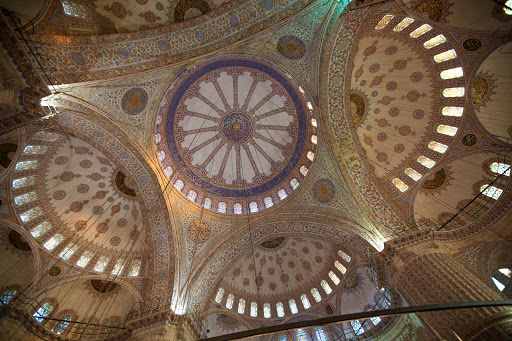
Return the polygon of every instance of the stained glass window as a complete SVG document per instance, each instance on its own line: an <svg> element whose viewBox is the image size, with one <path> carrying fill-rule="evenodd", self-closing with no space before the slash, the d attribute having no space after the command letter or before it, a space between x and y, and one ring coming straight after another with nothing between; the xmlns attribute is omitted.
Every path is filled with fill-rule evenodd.
<svg viewBox="0 0 512 341"><path fill-rule="evenodd" d="M292 178L290 181L290 185L294 191L299 185L299 183L297 179L296 178Z"/></svg>
<svg viewBox="0 0 512 341"><path fill-rule="evenodd" d="M27 177L21 178L13 180L13 188L17 189L21 188L35 184L35 177L33 176L29 176Z"/></svg>
<svg viewBox="0 0 512 341"><path fill-rule="evenodd" d="M242 214L242 205L239 203L235 203L233 209L235 214Z"/></svg>
<svg viewBox="0 0 512 341"><path fill-rule="evenodd" d="M285 315L284 307L282 302L277 302L276 304L276 308L278 317L284 317Z"/></svg>
<svg viewBox="0 0 512 341"><path fill-rule="evenodd" d="M370 319L375 326L379 324L381 322L381 318L379 317L371 317Z"/></svg>
<svg viewBox="0 0 512 341"><path fill-rule="evenodd" d="M442 93L444 97L450 97L448 98L455 97L463 97L465 93L465 88L463 87L456 87L452 88L448 88L444 89Z"/></svg>
<svg viewBox="0 0 512 341"><path fill-rule="evenodd" d="M315 332L317 341L327 341L327 338L324 332L322 327L320 326L316 327L315 328Z"/></svg>
<svg viewBox="0 0 512 341"><path fill-rule="evenodd" d="M18 206L37 200L37 193L35 192L31 192L18 196L14 198L15 204Z"/></svg>
<svg viewBox="0 0 512 341"><path fill-rule="evenodd" d="M164 170L168 178L169 176L169 179L172 175L174 171L172 167L168 166L164 169Z"/></svg>
<svg viewBox="0 0 512 341"><path fill-rule="evenodd" d="M32 161L22 161L17 163L15 169L15 170L19 171L24 170L35 169L38 165L39 162L35 160L30 160Z"/></svg>
<svg viewBox="0 0 512 341"><path fill-rule="evenodd" d="M428 145L429 149L430 149L442 154L445 153L448 148L448 146L444 144L435 141L431 141Z"/></svg>
<svg viewBox="0 0 512 341"><path fill-rule="evenodd" d="M287 194L285 190L284 189L280 189L277 194L278 194L278 196L280 200L284 200L287 196Z"/></svg>
<svg viewBox="0 0 512 341"><path fill-rule="evenodd" d="M255 302L251 302L250 316L253 317L257 317L257 303Z"/></svg>
<svg viewBox="0 0 512 341"><path fill-rule="evenodd" d="M504 285L498 280L494 277L492 277L492 279L494 283L498 289L498 290L503 291L505 289L505 285Z"/></svg>
<svg viewBox="0 0 512 341"><path fill-rule="evenodd" d="M357 336L362 334L363 332L364 334L364 330L361 325L359 321L357 320L353 320L355 321L351 321L351 324L354 331L356 335Z"/></svg>
<svg viewBox="0 0 512 341"><path fill-rule="evenodd" d="M10 289L3 293L0 297L0 305L5 305L9 303L16 294L18 292L14 289Z"/></svg>
<svg viewBox="0 0 512 341"><path fill-rule="evenodd" d="M340 279L338 277L333 271L329 271L329 274L328 274L330 278L336 286L337 285L340 283Z"/></svg>
<svg viewBox="0 0 512 341"><path fill-rule="evenodd" d="M308 172L308 168L306 166L302 165L299 170L302 175L305 176L306 176Z"/></svg>
<svg viewBox="0 0 512 341"><path fill-rule="evenodd" d="M480 192L485 195L489 197L494 199L498 199L501 194L502 194L503 190L498 188L494 186L484 185L483 184L480 188Z"/></svg>
<svg viewBox="0 0 512 341"><path fill-rule="evenodd" d="M510 165L508 164L503 163L493 162L490 166L491 171L498 174L505 174L506 176L510 176Z"/></svg>
<svg viewBox="0 0 512 341"><path fill-rule="evenodd" d="M271 313L270 304L268 303L264 303L263 305L263 309L264 317L267 318L271 318Z"/></svg>
<svg viewBox="0 0 512 341"><path fill-rule="evenodd" d="M315 145L317 145L318 140L316 135L313 134L311 137L311 142Z"/></svg>
<svg viewBox="0 0 512 341"><path fill-rule="evenodd" d="M250 202L249 207L251 213L255 213L258 212L258 205L257 203L253 201L254 202Z"/></svg>
<svg viewBox="0 0 512 341"><path fill-rule="evenodd" d="M207 209L210 209L211 207L212 202L210 198L206 198L205 197L204 202L203 206Z"/></svg>
<svg viewBox="0 0 512 341"><path fill-rule="evenodd" d="M195 202L196 198L197 198L197 194L194 190L190 190L187 195L187 198L194 202Z"/></svg>
<svg viewBox="0 0 512 341"><path fill-rule="evenodd" d="M436 162L425 156L422 155L417 158L417 162L421 164L427 168L430 169L436 164Z"/></svg>
<svg viewBox="0 0 512 341"><path fill-rule="evenodd" d="M443 43L446 42L446 39L444 35L441 34L434 37L427 41L423 44L424 48L429 49L430 49Z"/></svg>
<svg viewBox="0 0 512 341"><path fill-rule="evenodd" d="M44 140L50 141L54 141L58 139L61 136L58 134L42 131L40 132L38 132L34 137L34 138Z"/></svg>
<svg viewBox="0 0 512 341"><path fill-rule="evenodd" d="M511 269L507 268L502 268L498 270L500 271L499 272L506 276L510 278L512 276L512 272Z"/></svg>
<svg viewBox="0 0 512 341"><path fill-rule="evenodd" d="M385 15L378 23L375 27L375 30L380 30L385 28L394 16L395 15Z"/></svg>
<svg viewBox="0 0 512 341"><path fill-rule="evenodd" d="M311 293L314 298L316 302L320 302L321 300L321 296L319 292L316 288L312 288L311 291Z"/></svg>
<svg viewBox="0 0 512 341"><path fill-rule="evenodd" d="M181 191L184 187L184 182L180 179L178 179L175 184L174 184L177 189Z"/></svg>
<svg viewBox="0 0 512 341"><path fill-rule="evenodd" d="M335 263L334 264L337 269L343 274L347 273L346 272L346 270L345 266L342 265L339 261L335 261Z"/></svg>
<svg viewBox="0 0 512 341"><path fill-rule="evenodd" d="M398 25L397 24L393 30L395 32L399 32L401 31L407 27L413 22L414 22L414 19L410 18L406 17L408 18L404 18Z"/></svg>
<svg viewBox="0 0 512 341"><path fill-rule="evenodd" d="M417 38L426 33L430 31L432 28L431 26L427 24L424 24L422 25L413 31L411 32L410 37L413 38Z"/></svg>
<svg viewBox="0 0 512 341"><path fill-rule="evenodd" d="M21 218L22 222L27 222L40 216L43 212L42 208L38 206L38 207L33 208L25 212L20 215L20 220Z"/></svg>
<svg viewBox="0 0 512 341"><path fill-rule="evenodd" d="M296 337L297 341L309 341L306 332L302 329L297 329L296 332Z"/></svg>
<svg viewBox="0 0 512 341"><path fill-rule="evenodd" d="M165 158L165 152L162 150L158 152L158 160L163 161Z"/></svg>
<svg viewBox="0 0 512 341"><path fill-rule="evenodd" d="M161 134L157 133L155 136L155 141L157 144L160 143L161 139Z"/></svg>
<svg viewBox="0 0 512 341"><path fill-rule="evenodd" d="M50 230L52 226L50 222L46 221L42 223L35 227L30 230L31 235L35 238L37 238L45 233Z"/></svg>
<svg viewBox="0 0 512 341"><path fill-rule="evenodd" d="M221 286L218 290L218 291L215 298L215 302L220 304L222 300L224 294L224 290Z"/></svg>
<svg viewBox="0 0 512 341"><path fill-rule="evenodd" d="M109 261L109 257L107 256L101 256L98 261L95 265L94 267L94 271L101 272L103 272Z"/></svg>
<svg viewBox="0 0 512 341"><path fill-rule="evenodd" d="M223 202L219 202L218 207L218 212L225 213L226 213L226 209L227 207L226 203Z"/></svg>
<svg viewBox="0 0 512 341"><path fill-rule="evenodd" d="M114 275L118 275L122 273L124 267L125 261L125 259L121 259L123 258L119 259L118 260L115 265L112 271L113 276Z"/></svg>
<svg viewBox="0 0 512 341"><path fill-rule="evenodd" d="M406 168L404 172L405 172L406 176L407 175L415 181L417 181L423 176L420 173L415 170L411 168Z"/></svg>
<svg viewBox="0 0 512 341"><path fill-rule="evenodd" d="M83 268L86 267L89 262L93 256L93 252L89 251L85 251L77 262L76 265Z"/></svg>
<svg viewBox="0 0 512 341"><path fill-rule="evenodd" d="M311 119L311 124L313 127L317 127L317 120L314 118Z"/></svg>
<svg viewBox="0 0 512 341"><path fill-rule="evenodd" d="M454 136L459 128L451 126L445 125L438 125L437 128L437 132L442 134L450 136Z"/></svg>
<svg viewBox="0 0 512 341"><path fill-rule="evenodd" d="M289 304L290 310L292 314L296 314L298 313L298 309L296 303L294 299L290 299L288 302Z"/></svg>
<svg viewBox="0 0 512 341"><path fill-rule="evenodd" d="M48 148L47 146L31 145L27 146L26 146L23 152L26 154L41 154L46 152Z"/></svg>
<svg viewBox="0 0 512 341"><path fill-rule="evenodd" d="M63 321L59 321L58 325L51 331L55 332L57 334L61 335L69 325L71 320L71 316L70 315L66 315L60 319Z"/></svg>
<svg viewBox="0 0 512 341"><path fill-rule="evenodd" d="M307 106L309 110L313 110L313 108L312 103L308 101L307 104Z"/></svg>
<svg viewBox="0 0 512 341"><path fill-rule="evenodd" d="M398 178L393 178L392 181L393 185L401 192L403 192L407 190L408 189L408 185L406 185L403 181Z"/></svg>
<svg viewBox="0 0 512 341"><path fill-rule="evenodd" d="M132 264L129 276L135 277L139 275L141 266L141 260L139 259L135 259L132 263Z"/></svg>
<svg viewBox="0 0 512 341"><path fill-rule="evenodd" d="M301 301L305 309L309 309L311 306L310 302L307 296L305 295L307 294L303 294L300 296L301 300Z"/></svg>
<svg viewBox="0 0 512 341"><path fill-rule="evenodd" d="M463 114L463 107L443 107L442 112L443 115L446 116L461 117Z"/></svg>
<svg viewBox="0 0 512 341"><path fill-rule="evenodd" d="M231 309L232 309L234 301L234 295L230 293L227 298L226 304L226 308Z"/></svg>
<svg viewBox="0 0 512 341"><path fill-rule="evenodd" d="M44 318L48 316L51 312L53 309L53 305L47 302L48 303L43 304L33 315L33 316L40 324L44 319Z"/></svg>
<svg viewBox="0 0 512 341"><path fill-rule="evenodd" d="M503 10L506 15L512 15L512 10L509 8L512 8L512 0L508 0L505 2L506 8L504 5Z"/></svg>
<svg viewBox="0 0 512 341"><path fill-rule="evenodd" d="M268 197L265 197L264 200L265 207L268 208L273 206L273 203L272 198Z"/></svg>
<svg viewBox="0 0 512 341"><path fill-rule="evenodd" d="M68 244L61 252L59 256L60 257L65 260L68 260L78 249L78 245L76 244Z"/></svg>
<svg viewBox="0 0 512 341"><path fill-rule="evenodd" d="M83 5L68 1L64 0L62 2L62 3L65 14L68 15L80 18L86 18L86 9Z"/></svg>
<svg viewBox="0 0 512 341"><path fill-rule="evenodd" d="M332 290L328 283L324 280L322 280L321 283L322 288L323 288L326 293L326 294L330 294L332 291Z"/></svg>
<svg viewBox="0 0 512 341"><path fill-rule="evenodd" d="M240 314L244 314L245 310L245 301L242 297L239 301L238 308L238 313Z"/></svg>
<svg viewBox="0 0 512 341"><path fill-rule="evenodd" d="M440 77L443 79L451 79L463 77L463 71L462 67L458 67L456 68L448 69L443 71L440 73Z"/></svg>
<svg viewBox="0 0 512 341"><path fill-rule="evenodd" d="M307 154L307 158L311 161L315 160L314 159L314 153L312 151L308 151Z"/></svg>
<svg viewBox="0 0 512 341"><path fill-rule="evenodd" d="M439 63L453 59L457 57L457 55L454 49L452 49L438 54L433 57L434 61L438 63Z"/></svg>
<svg viewBox="0 0 512 341"><path fill-rule="evenodd" d="M339 257L340 257L345 261L348 263L352 262L351 261L351 257L347 254L344 252L340 250L338 252Z"/></svg>

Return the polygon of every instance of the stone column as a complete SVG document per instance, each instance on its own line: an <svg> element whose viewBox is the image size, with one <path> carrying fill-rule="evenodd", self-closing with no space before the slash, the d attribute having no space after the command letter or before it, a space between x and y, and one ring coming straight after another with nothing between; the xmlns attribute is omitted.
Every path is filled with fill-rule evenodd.
<svg viewBox="0 0 512 341"><path fill-rule="evenodd" d="M421 255L403 265L395 278L395 282L403 295L412 306L440 303L474 301L501 300L505 298L498 291L491 288L459 261L449 254L437 252ZM490 307L488 308L457 309L418 314L436 333L447 340L463 340L480 339L486 333L499 333L506 320L512 319L512 312L510 307Z"/></svg>

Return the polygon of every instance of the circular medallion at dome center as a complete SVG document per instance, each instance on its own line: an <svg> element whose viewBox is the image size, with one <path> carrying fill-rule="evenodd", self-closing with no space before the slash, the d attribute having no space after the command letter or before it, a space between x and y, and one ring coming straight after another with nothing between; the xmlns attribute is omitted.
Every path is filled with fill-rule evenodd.
<svg viewBox="0 0 512 341"><path fill-rule="evenodd" d="M223 120L221 126L221 130L224 136L229 140L233 142L243 142L251 135L252 131L252 123L249 117L242 113L234 112L227 115Z"/></svg>

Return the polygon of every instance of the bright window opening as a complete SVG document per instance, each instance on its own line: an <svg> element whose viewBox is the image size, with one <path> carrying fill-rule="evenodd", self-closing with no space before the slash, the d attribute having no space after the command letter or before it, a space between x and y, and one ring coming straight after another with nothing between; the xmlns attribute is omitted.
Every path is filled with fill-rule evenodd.
<svg viewBox="0 0 512 341"><path fill-rule="evenodd" d="M397 24L393 30L395 32L399 32L403 30L407 27L412 23L414 22L414 19L410 18L406 17L408 18L404 18L398 25Z"/></svg>
<svg viewBox="0 0 512 341"><path fill-rule="evenodd" d="M404 172L405 172L405 174L409 176L409 177L415 181L417 181L423 176L420 173L415 170L411 168L406 168Z"/></svg>
<svg viewBox="0 0 512 341"><path fill-rule="evenodd" d="M311 293L314 298L316 302L320 302L322 298L321 297L320 293L319 292L316 288L312 288L311 291Z"/></svg>
<svg viewBox="0 0 512 341"><path fill-rule="evenodd" d="M101 256L98 261L95 265L94 267L94 271L99 272L103 272L107 265L109 261L109 257L107 256Z"/></svg>
<svg viewBox="0 0 512 341"><path fill-rule="evenodd" d="M69 315L64 315L66 316L62 317L58 324L52 331L59 335L61 335L69 325L71 320L71 316Z"/></svg>
<svg viewBox="0 0 512 341"><path fill-rule="evenodd" d="M25 212L20 215L20 220L21 218L22 222L27 222L36 218L40 216L43 212L42 208L38 206L38 207L33 208Z"/></svg>
<svg viewBox="0 0 512 341"><path fill-rule="evenodd" d="M135 259L132 264L131 271L130 269L130 274L128 274L132 277L135 277L139 275L141 266L141 260L139 259Z"/></svg>
<svg viewBox="0 0 512 341"><path fill-rule="evenodd" d="M195 202L196 198L197 198L197 194L194 190L190 190L187 195L187 198L192 201Z"/></svg>
<svg viewBox="0 0 512 341"><path fill-rule="evenodd" d="M93 252L89 251L85 251L77 262L76 265L83 268L86 267L89 262L93 256Z"/></svg>
<svg viewBox="0 0 512 341"><path fill-rule="evenodd" d="M294 299L290 299L288 303L289 303L290 311L293 313L291 314L296 314L298 313L298 309L296 303Z"/></svg>
<svg viewBox="0 0 512 341"><path fill-rule="evenodd" d="M328 283L324 280L322 280L321 283L321 285L323 289L326 293L328 296L332 291L332 290Z"/></svg>
<svg viewBox="0 0 512 341"><path fill-rule="evenodd" d="M322 327L320 326L316 327L315 328L315 332L317 340L318 341L327 341L327 338L324 332Z"/></svg>
<svg viewBox="0 0 512 341"><path fill-rule="evenodd" d="M403 181L398 178L393 178L392 180L392 184L401 192L405 192L409 187Z"/></svg>
<svg viewBox="0 0 512 341"><path fill-rule="evenodd" d="M463 97L465 93L465 88L463 87L455 87L453 88L448 88L444 89L442 93L444 97L452 98L457 97Z"/></svg>
<svg viewBox="0 0 512 341"><path fill-rule="evenodd" d="M385 15L379 22L375 27L375 30L381 30L385 28L392 19L395 16L393 15Z"/></svg>
<svg viewBox="0 0 512 341"><path fill-rule="evenodd" d="M446 39L444 35L441 34L434 37L427 41L423 44L424 48L429 49L430 49L443 43L446 42Z"/></svg>
<svg viewBox="0 0 512 341"><path fill-rule="evenodd" d="M282 302L277 302L276 304L277 316L280 317L284 317L285 315L284 307Z"/></svg>
<svg viewBox="0 0 512 341"><path fill-rule="evenodd" d="M31 192L18 196L14 198L14 201L17 206L20 206L33 201L37 200L37 193L35 192Z"/></svg>
<svg viewBox="0 0 512 341"><path fill-rule="evenodd" d="M299 185L299 183L297 179L296 178L292 178L290 181L290 185L294 191Z"/></svg>
<svg viewBox="0 0 512 341"><path fill-rule="evenodd" d="M305 295L307 294L302 294L300 297L304 308L307 309L309 309L311 306L310 302L307 296Z"/></svg>
<svg viewBox="0 0 512 341"><path fill-rule="evenodd" d="M17 163L15 169L15 170L20 171L24 170L35 169L38 165L38 161L33 160L31 161L22 161Z"/></svg>
<svg viewBox="0 0 512 341"><path fill-rule="evenodd" d="M48 317L51 312L53 309L53 305L49 303L44 303L33 315L33 317L40 323L47 317Z"/></svg>
<svg viewBox="0 0 512 341"><path fill-rule="evenodd" d="M410 37L413 38L417 38L430 31L432 28L431 26L427 24L424 24L422 25L413 31L411 32Z"/></svg>
<svg viewBox="0 0 512 341"><path fill-rule="evenodd" d="M59 255L62 259L67 260L78 250L78 245L76 244L68 244L61 252Z"/></svg>
<svg viewBox="0 0 512 341"><path fill-rule="evenodd" d="M240 299L239 301L238 308L237 312L240 314L244 314L245 310L245 301L244 299Z"/></svg>
<svg viewBox="0 0 512 341"><path fill-rule="evenodd" d="M456 135L458 128L456 127L445 125L439 125L437 128L437 132L445 135L452 136Z"/></svg>
<svg viewBox="0 0 512 341"><path fill-rule="evenodd" d="M461 117L463 114L464 107L443 107L442 112L443 115L446 116L457 117Z"/></svg>
<svg viewBox="0 0 512 341"><path fill-rule="evenodd" d="M112 274L117 276L121 274L124 268L125 263L125 259L118 259L118 260L115 265L112 271Z"/></svg>
<svg viewBox="0 0 512 341"><path fill-rule="evenodd" d="M299 170L302 175L305 176L306 176L308 172L308 168L306 166L302 165Z"/></svg>
<svg viewBox="0 0 512 341"><path fill-rule="evenodd" d="M271 318L271 313L270 304L268 303L264 303L263 308L264 317L267 318Z"/></svg>
<svg viewBox="0 0 512 341"><path fill-rule="evenodd" d="M174 185L180 192L184 187L184 182L180 179L178 179Z"/></svg>
<svg viewBox="0 0 512 341"><path fill-rule="evenodd" d="M512 274L512 273L511 269L507 268L503 268L499 269L499 272L506 276L507 277L511 278Z"/></svg>
<svg viewBox="0 0 512 341"><path fill-rule="evenodd" d="M233 207L234 213L235 214L242 214L242 205L239 203L235 203Z"/></svg>
<svg viewBox="0 0 512 341"><path fill-rule="evenodd" d="M339 257L340 257L345 261L348 263L352 262L351 261L351 257L347 254L344 252L340 250L338 252Z"/></svg>
<svg viewBox="0 0 512 341"><path fill-rule="evenodd" d="M66 15L73 16L79 18L86 18L86 9L83 5L79 4L69 1L63 0L62 3L64 11Z"/></svg>
<svg viewBox="0 0 512 341"><path fill-rule="evenodd" d="M498 289L498 290L503 291L505 289L505 285L504 285L498 280L494 277L492 277L492 279L494 283Z"/></svg>
<svg viewBox="0 0 512 341"><path fill-rule="evenodd" d="M441 78L446 80L447 79L451 79L463 77L463 71L462 67L458 67L456 68L448 69L441 72L440 75Z"/></svg>
<svg viewBox="0 0 512 341"><path fill-rule="evenodd" d="M52 226L50 222L46 221L42 223L35 227L30 230L30 234L35 238L37 238L50 230Z"/></svg>
<svg viewBox="0 0 512 341"><path fill-rule="evenodd" d="M317 120L314 118L311 119L311 124L313 127L317 127Z"/></svg>
<svg viewBox="0 0 512 341"><path fill-rule="evenodd" d="M363 328L358 320L353 320L355 321L351 321L351 324L356 336L360 335L364 333L364 329Z"/></svg>
<svg viewBox="0 0 512 341"><path fill-rule="evenodd" d="M219 288L215 298L215 302L220 304L222 300L224 294L224 290L223 288Z"/></svg>
<svg viewBox="0 0 512 341"><path fill-rule="evenodd" d="M204 200L203 207L207 208L205 209L210 209L212 204L212 202L210 198L205 198Z"/></svg>
<svg viewBox="0 0 512 341"><path fill-rule="evenodd" d="M258 205L257 203L253 201L252 203L251 201L249 205L250 213L254 213L258 212Z"/></svg>
<svg viewBox="0 0 512 341"><path fill-rule="evenodd" d="M280 189L277 194L278 194L278 196L280 200L284 200L287 196L287 194L285 190L284 189Z"/></svg>
<svg viewBox="0 0 512 341"><path fill-rule="evenodd" d="M227 207L226 203L223 202L219 202L218 207L218 212L225 213L226 213L226 209Z"/></svg>
<svg viewBox="0 0 512 341"><path fill-rule="evenodd" d="M226 304L226 308L228 309L232 309L234 301L234 295L230 293L227 298Z"/></svg>
<svg viewBox="0 0 512 341"><path fill-rule="evenodd" d="M437 63L439 63L453 59L457 57L457 55L454 49L452 49L438 54L433 57L434 61Z"/></svg>
<svg viewBox="0 0 512 341"><path fill-rule="evenodd" d="M430 149L442 154L445 153L448 148L448 146L444 144L435 141L431 141L428 145L429 149Z"/></svg>
<svg viewBox="0 0 512 341"><path fill-rule="evenodd" d="M48 250L51 251L64 240L64 236L60 234L56 234L50 238L43 246Z"/></svg>
<svg viewBox="0 0 512 341"><path fill-rule="evenodd" d="M255 302L251 302L250 316L253 317L257 317L257 303Z"/></svg>
<svg viewBox="0 0 512 341"><path fill-rule="evenodd" d="M510 165L508 164L503 163L493 162L490 166L491 171L498 174L503 174L507 176L510 176Z"/></svg>
<svg viewBox="0 0 512 341"><path fill-rule="evenodd" d="M314 159L314 153L312 151L308 151L307 154L307 158L311 161L315 160Z"/></svg>
<svg viewBox="0 0 512 341"><path fill-rule="evenodd" d="M35 184L35 177L33 176L28 176L30 177L26 177L13 180L13 188L17 189L21 188Z"/></svg>
<svg viewBox="0 0 512 341"><path fill-rule="evenodd" d="M317 136L313 134L311 137L311 142L315 145L317 145L318 139L317 141Z"/></svg>
<svg viewBox="0 0 512 341"><path fill-rule="evenodd" d="M498 188L494 186L484 185L483 184L480 188L480 192L485 195L489 197L494 199L498 199L501 194L502 194L503 190Z"/></svg>
<svg viewBox="0 0 512 341"><path fill-rule="evenodd" d="M340 279L338 277L333 271L329 271L329 274L328 274L330 278L336 286L337 285L340 283Z"/></svg>
<svg viewBox="0 0 512 341"><path fill-rule="evenodd" d="M339 261L335 261L335 263L334 264L337 269L343 274L347 273L346 272L346 267L342 265Z"/></svg>
<svg viewBox="0 0 512 341"><path fill-rule="evenodd" d="M436 163L436 162L425 156L422 155L417 158L417 162L424 166L425 167L429 169L431 169Z"/></svg>
<svg viewBox="0 0 512 341"><path fill-rule="evenodd" d="M268 197L265 197L264 199L264 203L266 208L269 208L273 206L273 203L272 198Z"/></svg>
<svg viewBox="0 0 512 341"><path fill-rule="evenodd" d="M9 303L16 294L17 292L14 288L3 293L0 297L0 305L5 305Z"/></svg>
<svg viewBox="0 0 512 341"><path fill-rule="evenodd" d="M41 154L45 153L48 149L48 147L47 146L31 145L30 145L25 147L23 152L26 154Z"/></svg>

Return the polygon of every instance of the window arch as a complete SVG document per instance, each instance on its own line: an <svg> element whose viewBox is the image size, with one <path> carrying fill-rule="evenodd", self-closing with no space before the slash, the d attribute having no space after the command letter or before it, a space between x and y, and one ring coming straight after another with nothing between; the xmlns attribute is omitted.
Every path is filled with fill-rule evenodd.
<svg viewBox="0 0 512 341"><path fill-rule="evenodd" d="M234 295L230 293L227 298L226 304L226 308L228 309L232 309L234 301Z"/></svg>
<svg viewBox="0 0 512 341"><path fill-rule="evenodd" d="M302 165L299 170L302 175L305 176L306 176L308 172L308 168L306 166Z"/></svg>
<svg viewBox="0 0 512 341"><path fill-rule="evenodd" d="M319 292L316 288L312 288L311 291L311 293L314 298L316 302L320 302L322 298L321 297L320 293Z"/></svg>
<svg viewBox="0 0 512 341"><path fill-rule="evenodd" d="M326 282L328 281L322 280L321 283L321 285L323 289L326 293L328 296L332 291L332 290L328 283Z"/></svg>
<svg viewBox="0 0 512 341"><path fill-rule="evenodd" d="M409 176L409 177L415 181L417 181L423 176L420 173L415 170L411 168L406 168L404 172L405 172L405 174Z"/></svg>
<svg viewBox="0 0 512 341"><path fill-rule="evenodd" d="M40 323L47 317L49 316L54 307L53 306L51 303L47 302L48 303L43 304L33 315L34 318Z"/></svg>
<svg viewBox="0 0 512 341"><path fill-rule="evenodd" d="M305 331L301 328L296 330L296 337L297 341L309 341L309 340Z"/></svg>
<svg viewBox="0 0 512 341"><path fill-rule="evenodd" d="M264 317L267 318L271 318L271 311L270 304L268 303L264 303L263 305L263 309Z"/></svg>
<svg viewBox="0 0 512 341"><path fill-rule="evenodd" d="M360 335L364 333L364 330L359 320L353 320L355 321L351 321L351 324L356 336Z"/></svg>
<svg viewBox="0 0 512 341"><path fill-rule="evenodd" d="M290 310L292 314L296 314L298 313L298 309L296 303L294 299L290 299L288 302L289 304Z"/></svg>
<svg viewBox="0 0 512 341"><path fill-rule="evenodd" d="M46 221L42 223L35 227L30 230L30 234L35 238L37 238L50 230L52 226L50 222Z"/></svg>
<svg viewBox="0 0 512 341"><path fill-rule="evenodd" d="M322 327L321 326L317 326L316 328L315 326L315 331L316 339L319 341L327 341L327 338Z"/></svg>
<svg viewBox="0 0 512 341"><path fill-rule="evenodd" d="M239 298L238 310L237 310L239 314L244 314L245 310L245 301L242 297L240 300Z"/></svg>
<svg viewBox="0 0 512 341"><path fill-rule="evenodd" d="M235 214L242 214L242 205L239 203L235 203L233 207L234 213Z"/></svg>
<svg viewBox="0 0 512 341"><path fill-rule="evenodd" d="M216 303L220 303L222 300L224 294L224 290L221 286L218 290L217 295L216 293L215 301Z"/></svg>
<svg viewBox="0 0 512 341"><path fill-rule="evenodd" d="M264 203L266 208L269 208L273 206L273 202L271 197L265 197L264 199Z"/></svg>
<svg viewBox="0 0 512 341"><path fill-rule="evenodd" d="M15 201L16 206L20 206L31 202L37 200L37 193L35 192L30 192L18 196L14 198L14 203Z"/></svg>
<svg viewBox="0 0 512 341"><path fill-rule="evenodd" d="M204 200L203 207L207 209L210 209L211 208L212 200L209 198L205 198Z"/></svg>
<svg viewBox="0 0 512 341"><path fill-rule="evenodd" d="M109 261L109 257L104 255L105 256L101 256L98 261L94 267L94 271L101 272L103 272L107 265Z"/></svg>
<svg viewBox="0 0 512 341"><path fill-rule="evenodd" d="M493 162L490 166L489 165L490 169L493 173L502 174L507 175L505 176L510 176L510 167L512 167L508 164L498 162Z"/></svg>
<svg viewBox="0 0 512 341"><path fill-rule="evenodd" d="M85 251L77 262L76 265L80 267L85 268L93 256L93 252L89 251Z"/></svg>
<svg viewBox="0 0 512 341"><path fill-rule="evenodd" d="M130 272L130 276L134 277L139 275L140 270L141 266L141 259L135 259L132 264L132 266Z"/></svg>
<svg viewBox="0 0 512 341"><path fill-rule="evenodd" d="M257 202L253 202L255 201L249 203L249 205L250 213L254 213L258 212L258 206Z"/></svg>
<svg viewBox="0 0 512 341"><path fill-rule="evenodd" d="M292 178L290 181L290 185L294 191L299 185L299 183L297 179L296 178Z"/></svg>
<svg viewBox="0 0 512 341"><path fill-rule="evenodd" d="M226 213L226 210L227 206L225 202L219 202L218 207L218 212L222 213Z"/></svg>
<svg viewBox="0 0 512 341"><path fill-rule="evenodd" d="M14 289L12 289L5 291L0 297L0 305L5 305L9 303L16 294L18 292Z"/></svg>
<svg viewBox="0 0 512 341"><path fill-rule="evenodd" d="M307 294L302 294L300 297L303 305L305 309L309 309L311 306L310 302L307 296L305 295Z"/></svg>
<svg viewBox="0 0 512 341"><path fill-rule="evenodd" d="M509 268L500 268L499 270L495 272L491 279L499 291L504 291L508 292L508 286L510 286L512 274L512 270Z"/></svg>
<svg viewBox="0 0 512 341"><path fill-rule="evenodd" d="M57 334L61 335L69 325L71 320L71 316L69 315L64 315L61 319L57 325L52 331L56 333Z"/></svg>
<svg viewBox="0 0 512 341"><path fill-rule="evenodd" d="M346 272L346 267L342 265L339 261L335 261L335 263L334 264L337 269L343 274L347 273Z"/></svg>
<svg viewBox="0 0 512 341"><path fill-rule="evenodd" d="M351 257L347 254L344 252L340 250L339 249L338 254L342 259L348 263L352 262L351 261Z"/></svg>
<svg viewBox="0 0 512 341"><path fill-rule="evenodd" d="M280 189L278 192L278 196L280 200L284 200L287 196L287 194L285 190L284 189Z"/></svg>
<svg viewBox="0 0 512 341"><path fill-rule="evenodd" d="M175 184L174 184L176 188L180 191L184 188L184 182L180 179L178 179Z"/></svg>
<svg viewBox="0 0 512 341"><path fill-rule="evenodd" d="M51 251L58 245L63 241L64 237L62 234L56 234L50 238L43 246L49 251Z"/></svg>
<svg viewBox="0 0 512 341"><path fill-rule="evenodd" d="M187 193L187 198L194 202L195 202L197 197L197 193L193 190L189 190L188 195Z"/></svg>
<svg viewBox="0 0 512 341"><path fill-rule="evenodd" d="M338 285L340 282L340 280L333 271L329 271L328 275L335 285Z"/></svg>
<svg viewBox="0 0 512 341"><path fill-rule="evenodd" d="M398 178L393 178L392 181L393 185L401 192L405 192L409 187L403 181Z"/></svg>
<svg viewBox="0 0 512 341"><path fill-rule="evenodd" d="M282 302L277 302L276 304L277 316L279 317L283 317L285 316L284 307Z"/></svg>
<svg viewBox="0 0 512 341"><path fill-rule="evenodd" d="M496 200L499 198L503 191L503 190L494 186L490 186L489 184L485 184L480 187L480 192L486 196Z"/></svg>
<svg viewBox="0 0 512 341"><path fill-rule="evenodd" d="M78 250L78 245L76 244L68 244L61 252L59 255L62 259L67 260Z"/></svg>
<svg viewBox="0 0 512 341"><path fill-rule="evenodd" d="M251 306L250 315L252 317L257 317L257 303L255 302L251 302Z"/></svg>
<svg viewBox="0 0 512 341"><path fill-rule="evenodd" d="M112 271L112 274L115 275L120 275L122 272L124 267L125 261L125 259L118 259L118 260L115 265Z"/></svg>

